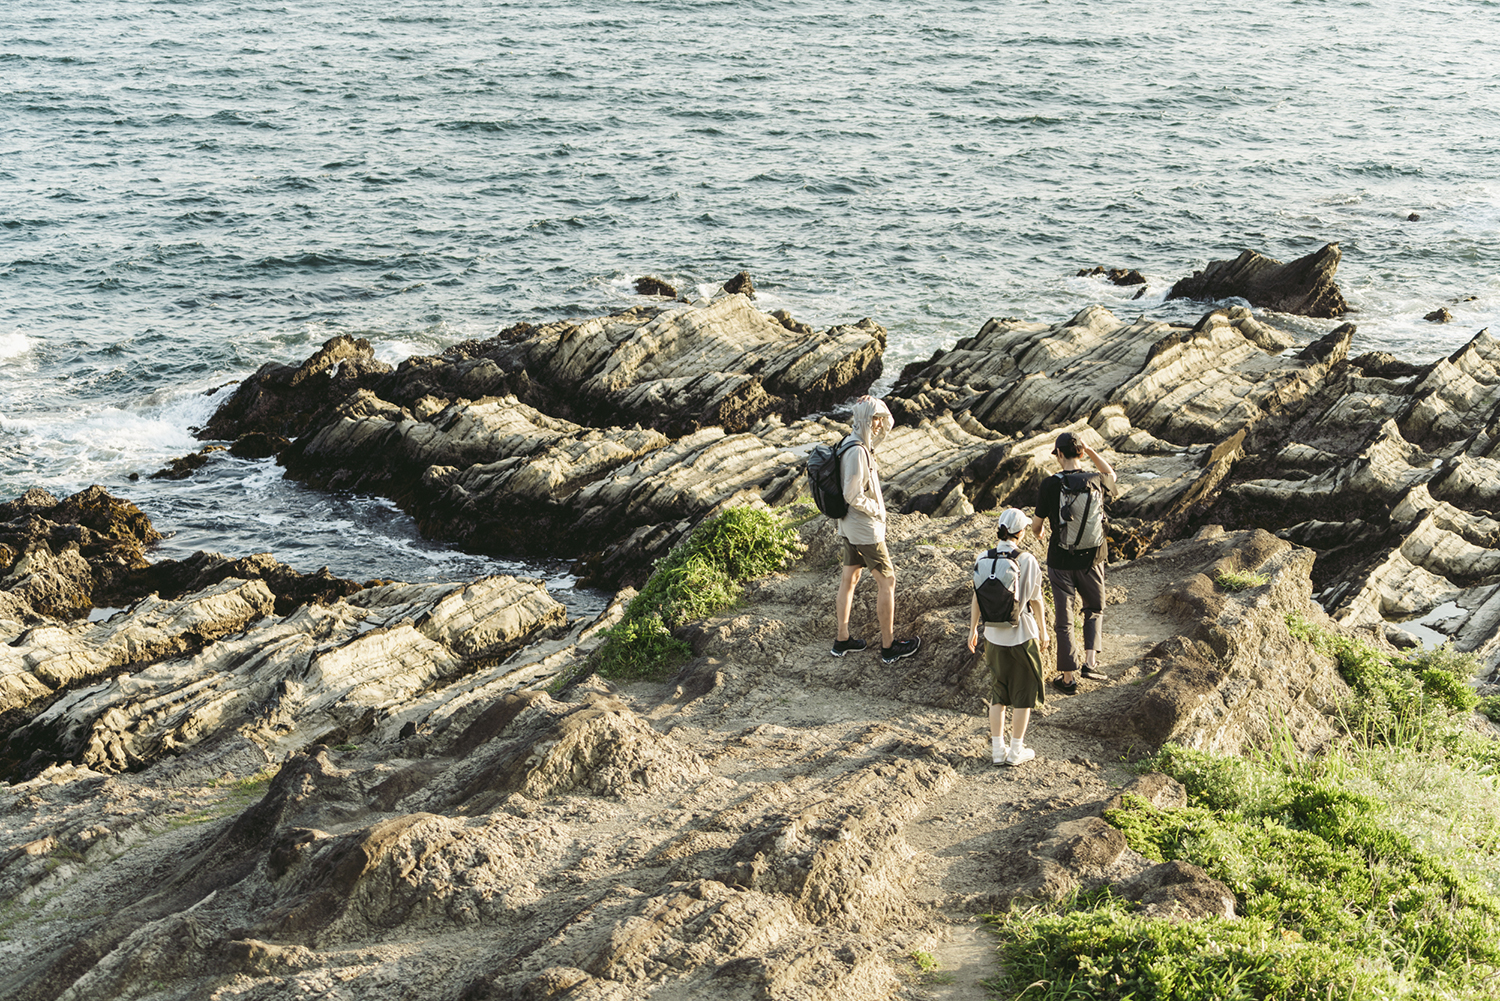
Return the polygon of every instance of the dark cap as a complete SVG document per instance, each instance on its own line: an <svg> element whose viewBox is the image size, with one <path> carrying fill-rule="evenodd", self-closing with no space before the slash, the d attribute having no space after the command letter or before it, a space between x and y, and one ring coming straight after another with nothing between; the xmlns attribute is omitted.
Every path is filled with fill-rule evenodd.
<svg viewBox="0 0 1500 1001"><path fill-rule="evenodd" d="M1058 436L1055 445L1055 451L1068 458L1078 458L1081 453L1076 437L1073 433L1064 432Z"/></svg>

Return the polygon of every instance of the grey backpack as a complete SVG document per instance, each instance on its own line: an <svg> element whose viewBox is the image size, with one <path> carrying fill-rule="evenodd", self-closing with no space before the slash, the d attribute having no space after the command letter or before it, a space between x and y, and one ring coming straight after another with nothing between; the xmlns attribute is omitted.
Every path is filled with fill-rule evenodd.
<svg viewBox="0 0 1500 1001"><path fill-rule="evenodd" d="M1056 474L1060 478L1058 547L1065 551L1093 550L1104 542L1104 509L1103 494L1098 477L1081 471L1067 471Z"/></svg>

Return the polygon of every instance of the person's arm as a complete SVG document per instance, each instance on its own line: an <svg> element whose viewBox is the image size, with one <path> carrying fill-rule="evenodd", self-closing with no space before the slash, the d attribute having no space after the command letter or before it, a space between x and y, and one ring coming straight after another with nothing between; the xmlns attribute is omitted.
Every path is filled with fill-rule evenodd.
<svg viewBox="0 0 1500 1001"><path fill-rule="evenodd" d="M1040 540L1047 525L1047 520L1039 515L1033 517L1031 524L1031 533L1035 539Z"/></svg>
<svg viewBox="0 0 1500 1001"><path fill-rule="evenodd" d="M867 494L866 487L869 481L869 471L868 460L865 450L862 446L856 446L844 452L842 462L844 498L850 509L860 511L874 519L881 520L881 509L874 499Z"/></svg>
<svg viewBox="0 0 1500 1001"><path fill-rule="evenodd" d="M1044 652L1048 649L1049 635L1041 601L1034 597L1029 604L1038 626L1038 637L1039 649Z"/></svg>
<svg viewBox="0 0 1500 1001"><path fill-rule="evenodd" d="M1098 452L1086 445L1081 445L1082 451L1089 458L1100 474L1102 482L1102 486L1106 493L1112 494L1117 481L1117 476L1111 465Z"/></svg>
<svg viewBox="0 0 1500 1001"><path fill-rule="evenodd" d="M972 595L970 607L970 629L967 643L968 649L972 652L976 652L981 616L980 607L976 595Z"/></svg>

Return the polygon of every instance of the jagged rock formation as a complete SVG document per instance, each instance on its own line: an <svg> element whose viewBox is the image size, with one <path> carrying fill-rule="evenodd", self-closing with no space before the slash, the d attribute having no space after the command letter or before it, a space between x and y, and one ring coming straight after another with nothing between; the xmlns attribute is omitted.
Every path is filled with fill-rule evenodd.
<svg viewBox="0 0 1500 1001"><path fill-rule="evenodd" d="M161 537L138 507L95 486L60 501L45 490L33 489L13 501L0 504L0 619L29 622L44 618L70 619L85 614L96 604L112 604L134 573L148 566L144 548Z"/></svg>
<svg viewBox="0 0 1500 1001"><path fill-rule="evenodd" d="M560 625L560 610L537 584L493 577L466 585L383 585L278 617L265 581L227 579L173 601L151 598L105 622L35 629L7 638L39 684L63 681L10 742L32 739L22 780L0 791L0 896L17 916L0 957L0 995L30 1001L83 997L387 998L397 988L416 998L890 998L910 996L906 955L922 948L971 981L994 973L983 963L967 970L954 943L983 942L972 915L1027 898L1058 899L1108 883L1147 913L1179 918L1232 911L1233 894L1192 867L1141 859L1099 815L1125 791L1166 810L1183 803L1180 787L1160 775L1135 779L1117 763L1128 736L1110 729L1123 697L1151 713L1152 735L1128 734L1132 754L1170 737L1230 748L1263 739L1264 721L1296 672L1307 712L1288 715L1299 740L1314 745L1328 727L1315 702L1339 694L1332 664L1287 636L1284 613L1319 614L1308 602L1307 553L1267 536L1206 535L1143 560L1112 599L1106 668L1119 679L1040 709L1029 740L1043 753L1035 768L997 769L988 761L979 660L962 648L970 560L994 535L989 515L897 515L889 537L902 581L898 628L923 632L925 653L890 670L827 656L834 584L832 533L820 519L802 527L807 553L789 572L756 582L743 606L694 628L698 656L677 679L614 691L594 677L567 686L620 605L597 622ZM1235 596L1204 594L1202 576L1227 562L1267 574L1267 586ZM1179 631L1198 647L1195 661L1152 654ZM857 592L855 631L873 628L873 593Z"/></svg>
<svg viewBox="0 0 1500 1001"><path fill-rule="evenodd" d="M1138 857L1101 813L1127 793L1171 810L1183 792L1164 776L1133 777L1118 763L1171 741L1231 753L1268 744L1273 720L1305 752L1330 738L1329 712L1346 694L1332 662L1289 634L1287 613L1345 625L1399 639L1423 628L1500 662L1499 344L1482 331L1462 350L1427 367L1351 351L1347 324L1302 348L1245 309L1213 310L1193 326L1121 321L1097 307L1055 326L998 321L906 373L889 399L901 422L879 448L898 575L897 632L923 635L919 657L882 669L872 655L829 658L838 547L824 518L804 523L805 556L787 572L751 584L742 605L682 630L696 656L674 679L620 689L587 674L589 656L631 592L595 622L569 621L539 583L503 577L429 586L296 575L267 556L146 564L150 526L97 491L61 502L35 491L0 510L0 710L8 785L0 792L0 897L14 916L0 960L0 996L45 1000L93 997L387 998L397 988L421 999L691 997L807 999L910 996L902 958L922 948L971 981L994 971L961 966L975 912L1107 886L1148 915L1233 916L1233 894L1198 870ZM281 453L294 476L397 497L431 533L481 547L591 550L599 577L628 578L718 506L792 503L802 494L801 455L847 429L803 408L861 390L862 352L884 345L872 324L817 333L730 296L702 309L659 302L617 317L515 330L386 372L353 340L241 386L221 426L264 453L278 434L301 436ZM1027 740L1041 752L1036 767L997 769L988 761L982 664L964 648L971 558L993 540L993 507L1031 504L1062 429L1103 450L1121 477L1111 508L1112 553L1104 667L1111 678L1039 709ZM690 400L724 428L630 418L667 400ZM758 352L762 367L726 365L721 327ZM1256 572L1265 583L1231 594L1214 583L1220 570ZM874 591L856 592L855 634L875 631ZM838 342L805 369L776 359ZM106 595L121 609L99 622L81 620Z"/></svg>
<svg viewBox="0 0 1500 1001"><path fill-rule="evenodd" d="M1167 299L1186 298L1201 300L1244 298L1253 305L1281 312L1323 318L1337 318L1347 313L1347 305L1333 277L1342 258L1338 244L1332 243L1311 254L1286 264L1247 249L1233 260L1211 262L1205 269L1175 283L1168 294Z"/></svg>
<svg viewBox="0 0 1500 1001"><path fill-rule="evenodd" d="M1209 523L1269 530L1319 553L1312 574L1322 602L1341 622L1410 644L1415 632L1431 643L1450 637L1458 649L1478 653L1492 670L1500 664L1499 597L1488 578L1500 568L1493 478L1500 411L1500 342L1482 330L1461 350L1428 366L1411 365L1376 352L1349 358L1354 327L1344 324L1296 353L1283 349L1288 339L1241 309L1211 312L1192 327L1140 321L1125 325L1097 306L1055 327L998 320L924 364L909 366L892 393L891 408L908 421L950 411L962 423L1050 442L1058 431L1092 427L1121 475L1123 495L1111 506L1117 552L1131 557ZM1000 502L1030 504L1033 480L1023 476L991 494ZM1036 455L1032 479L1046 469L1044 452Z"/></svg>
<svg viewBox="0 0 1500 1001"><path fill-rule="evenodd" d="M510 395L557 418L581 424L638 424L676 436L712 426L739 432L772 415L786 420L826 408L865 391L879 375L887 334L869 319L819 332L760 313L743 294L731 294L705 306L653 302L607 317L510 328L490 340L464 342L435 357L410 358L393 371L375 358L367 342L339 336L299 367L267 365L239 386L200 433L204 437L235 439L252 431L292 437L316 432L361 389L422 421L454 401Z"/></svg>

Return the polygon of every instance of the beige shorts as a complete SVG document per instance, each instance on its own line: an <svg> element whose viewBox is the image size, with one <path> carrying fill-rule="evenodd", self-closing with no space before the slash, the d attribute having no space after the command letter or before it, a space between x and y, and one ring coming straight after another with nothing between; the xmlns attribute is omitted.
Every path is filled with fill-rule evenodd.
<svg viewBox="0 0 1500 1001"><path fill-rule="evenodd" d="M843 566L867 567L874 572L884 576L893 577L895 573L894 566L884 542L865 544L854 544L843 538Z"/></svg>

